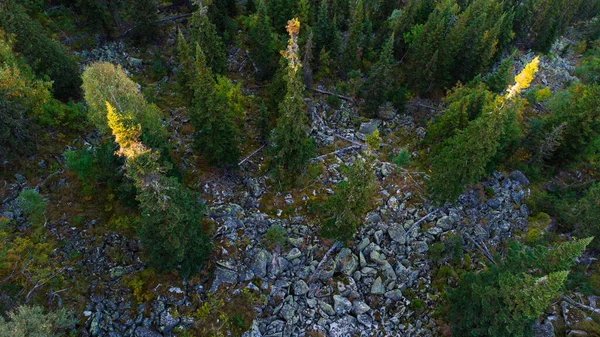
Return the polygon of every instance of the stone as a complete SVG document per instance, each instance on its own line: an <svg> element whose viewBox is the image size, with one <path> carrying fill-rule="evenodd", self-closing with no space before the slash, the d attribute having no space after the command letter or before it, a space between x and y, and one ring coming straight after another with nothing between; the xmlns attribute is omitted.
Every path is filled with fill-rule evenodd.
<svg viewBox="0 0 600 337"><path fill-rule="evenodd" d="M361 240L362 241L358 244L357 248L359 251L363 251L370 243L370 240L366 237Z"/></svg>
<svg viewBox="0 0 600 337"><path fill-rule="evenodd" d="M373 283L371 287L371 294L377 295L381 295L384 294L385 291L382 279L380 278L382 277L377 277Z"/></svg>
<svg viewBox="0 0 600 337"><path fill-rule="evenodd" d="M512 171L509 175L509 178L512 180L518 181L521 185L526 186L528 186L530 183L529 179L520 171L518 170L514 170L516 171Z"/></svg>
<svg viewBox="0 0 600 337"><path fill-rule="evenodd" d="M289 321L293 319L295 315L295 309L293 305L289 303L285 303L287 304L284 304L280 311L280 315L284 320Z"/></svg>
<svg viewBox="0 0 600 337"><path fill-rule="evenodd" d="M267 275L267 265L270 259L270 255L267 251L263 250L261 250L254 256L250 269L257 277L262 278L266 277Z"/></svg>
<svg viewBox="0 0 600 337"><path fill-rule="evenodd" d="M365 313L372 309L364 302L359 300L353 302L353 306L354 312L356 315L360 315Z"/></svg>
<svg viewBox="0 0 600 337"><path fill-rule="evenodd" d="M534 323L533 327L535 335L535 337L554 337L555 335L554 328L550 320L547 320L542 324L541 325L537 319Z"/></svg>
<svg viewBox="0 0 600 337"><path fill-rule="evenodd" d="M347 248L342 248L338 254L335 259L336 265L336 269L342 273L346 275L351 276L357 268L359 263L357 257L353 254L352 254L351 250Z"/></svg>
<svg viewBox="0 0 600 337"><path fill-rule="evenodd" d="M365 135L370 135L380 126L381 122L381 120L375 119L371 119L369 122L361 123L359 130L359 132Z"/></svg>
<svg viewBox="0 0 600 337"><path fill-rule="evenodd" d="M452 217L448 216L443 216L442 218L438 219L437 223L436 221L436 226L444 231L447 231L452 229L454 220Z"/></svg>
<svg viewBox="0 0 600 337"><path fill-rule="evenodd" d="M412 244L413 249L414 249L417 254L422 254L426 253L429 249L429 248L428 244L424 241L414 241Z"/></svg>
<svg viewBox="0 0 600 337"><path fill-rule="evenodd" d="M293 287L294 291L294 294L297 296L305 295L309 291L309 287L305 281L303 280L299 280L295 282Z"/></svg>
<svg viewBox="0 0 600 337"><path fill-rule="evenodd" d="M238 279L238 275L235 271L218 266L215 272L215 278L211 287L209 291L212 292L216 291L220 285L225 283L236 284Z"/></svg>
<svg viewBox="0 0 600 337"><path fill-rule="evenodd" d="M357 328L356 323L356 319L351 316L345 316L340 319L330 324L329 333L329 337L345 337L352 336L360 332Z"/></svg>
<svg viewBox="0 0 600 337"><path fill-rule="evenodd" d="M402 299L403 297L402 293L400 289L396 289L389 291L385 292L385 297L394 301L398 301Z"/></svg>
<svg viewBox="0 0 600 337"><path fill-rule="evenodd" d="M322 301L319 301L319 306L326 314L331 316L335 315L335 311L333 307L326 302Z"/></svg>
<svg viewBox="0 0 600 337"><path fill-rule="evenodd" d="M317 273L317 277L319 280L326 281L332 278L335 272L336 268L336 263L334 260L330 259L323 264Z"/></svg>
<svg viewBox="0 0 600 337"><path fill-rule="evenodd" d="M289 261L293 260L302 256L302 254L300 250L298 248L294 247L288 254L286 257Z"/></svg>
<svg viewBox="0 0 600 337"><path fill-rule="evenodd" d="M138 326L135 330L135 337L162 337L163 335L157 332L153 331L146 327L142 326Z"/></svg>
<svg viewBox="0 0 600 337"><path fill-rule="evenodd" d="M113 279L121 277L124 273L125 271L123 267L118 266L118 267L111 268L110 271L111 278L113 278Z"/></svg>
<svg viewBox="0 0 600 337"><path fill-rule="evenodd" d="M333 296L334 304L334 309L336 314L344 314L350 311L352 307L352 303L345 297L339 295L335 295Z"/></svg>
<svg viewBox="0 0 600 337"><path fill-rule="evenodd" d="M403 226L399 224L395 223L393 223L388 229L388 233L390 237L393 241L398 243L402 245L406 243L406 238L405 236L406 232Z"/></svg>
<svg viewBox="0 0 600 337"><path fill-rule="evenodd" d="M392 196L388 199L387 204L387 206L392 209L395 209L398 205L398 201L396 197Z"/></svg>
<svg viewBox="0 0 600 337"><path fill-rule="evenodd" d="M371 328L373 324L372 317L365 313L357 316L357 321L361 324L367 327L367 328Z"/></svg>
<svg viewBox="0 0 600 337"><path fill-rule="evenodd" d="M99 311L92 316L92 318L89 329L91 336L99 336L100 332L100 328L99 324L102 318L102 313Z"/></svg>
<svg viewBox="0 0 600 337"><path fill-rule="evenodd" d="M370 259L375 262L381 265L382 265L388 262L387 261L384 256L377 251L376 250L372 250L370 254Z"/></svg>

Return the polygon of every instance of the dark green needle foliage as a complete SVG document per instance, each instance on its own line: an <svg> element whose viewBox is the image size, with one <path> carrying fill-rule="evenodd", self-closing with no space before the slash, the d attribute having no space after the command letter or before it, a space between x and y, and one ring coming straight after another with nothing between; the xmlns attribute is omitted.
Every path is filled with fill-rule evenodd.
<svg viewBox="0 0 600 337"><path fill-rule="evenodd" d="M549 248L540 246L533 249L513 242L509 248L505 258L497 264L491 264L482 272L469 271L462 276L456 289L451 290L448 297L449 308L448 317L453 324L453 334L458 336L487 337L527 337L534 336L533 323L544 310L560 295L569 270L575 263L575 259L580 256L592 239L588 238L576 241L568 242Z"/></svg>

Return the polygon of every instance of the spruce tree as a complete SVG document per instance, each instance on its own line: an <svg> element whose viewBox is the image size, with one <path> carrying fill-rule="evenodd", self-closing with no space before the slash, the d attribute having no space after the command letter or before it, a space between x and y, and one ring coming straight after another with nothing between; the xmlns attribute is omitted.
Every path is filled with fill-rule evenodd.
<svg viewBox="0 0 600 337"><path fill-rule="evenodd" d="M347 72L353 69L360 69L361 61L363 54L363 40L368 39L363 34L363 29L365 17L363 0L359 0L353 10L351 23L349 28L347 40L344 52L343 66L345 71Z"/></svg>
<svg viewBox="0 0 600 337"><path fill-rule="evenodd" d="M250 17L248 23L248 37L249 55L256 68L255 77L258 81L262 81L270 79L275 72L277 62L273 48L275 43L274 32L271 26L271 21L267 14L266 6L260 1L258 12Z"/></svg>
<svg viewBox="0 0 600 337"><path fill-rule="evenodd" d="M525 337L534 335L532 326L535 320L560 294L570 268L575 264L575 258L581 255L592 239L588 238L576 241L564 243L549 249L541 246L532 249L513 242L507 251L505 259L477 273L471 271L462 275L457 287L449 292L448 300L449 306L448 317L453 324L453 333L460 336L513 337ZM557 256L562 256L560 261L555 260Z"/></svg>
<svg viewBox="0 0 600 337"><path fill-rule="evenodd" d="M29 16L21 5L16 0L6 0L0 3L0 26L5 33L14 34L15 38L13 45L14 50L22 55L38 77L43 78L47 76L52 81L52 90L55 97L65 101L72 97L76 97L79 93L81 82L78 72L75 58L67 52L65 47L49 38L40 23Z"/></svg>
<svg viewBox="0 0 600 337"><path fill-rule="evenodd" d="M225 48L220 36L218 35L216 27L210 20L207 14L207 8L200 4L199 8L191 17L189 26L191 33L190 45L195 46L197 43L204 52L206 59L206 65L216 74L222 74L226 71L227 65L227 61Z"/></svg>
<svg viewBox="0 0 600 337"><path fill-rule="evenodd" d="M284 99L280 106L280 115L277 121L277 125L272 135L270 152L272 157L271 164L274 173L280 182L287 183L293 183L300 172L305 166L314 153L314 143L305 130L308 123L304 110L304 103L302 98L303 86L299 71L301 67L297 40L300 28L300 23L297 19L293 19L288 22L287 29L290 36L287 49L283 53L287 61L287 91Z"/></svg>
<svg viewBox="0 0 600 337"><path fill-rule="evenodd" d="M332 50L332 46L335 35L335 27L333 21L329 16L329 9L327 0L321 0L318 11L317 18L313 28L314 30L314 41L315 59L320 60L321 55L325 50L330 51Z"/></svg>
<svg viewBox="0 0 600 337"><path fill-rule="evenodd" d="M365 84L364 94L365 102L364 108L365 114L370 117L376 117L378 108L385 103L393 87L393 79L392 72L395 61L393 55L394 34L392 34L386 42L381 50L378 62L374 66L370 73L369 77Z"/></svg>
<svg viewBox="0 0 600 337"><path fill-rule="evenodd" d="M141 227L137 230L143 246L151 258L151 264L159 270L169 270L178 269L182 276L186 277L199 271L203 262L210 254L211 246L210 239L203 231L201 219L205 211L205 206L197 201L198 195L183 187L175 178L171 178L164 175L168 168L161 165L159 161L160 153L146 146L140 139L142 128L130 111L122 113L114 109L109 102L106 102L107 114L107 123L111 130L119 147L118 153L126 158L126 174L134 181L138 191L137 198L139 202L142 215Z"/></svg>
<svg viewBox="0 0 600 337"><path fill-rule="evenodd" d="M224 166L232 165L236 163L239 157L240 134L239 129L240 120L244 114L243 103L244 99L241 93L241 85L232 85L227 78L219 76L215 82L211 69L206 66L204 54L200 46L196 44L196 54L194 66L194 77L190 85L193 92L193 98L190 112L192 122L195 128L195 143L197 147L211 163Z"/></svg>

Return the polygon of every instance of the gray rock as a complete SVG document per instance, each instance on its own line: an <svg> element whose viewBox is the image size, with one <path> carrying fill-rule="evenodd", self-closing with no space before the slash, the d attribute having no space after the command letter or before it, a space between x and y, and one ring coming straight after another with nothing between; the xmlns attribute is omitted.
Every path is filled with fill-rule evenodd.
<svg viewBox="0 0 600 337"><path fill-rule="evenodd" d="M533 327L535 335L535 337L554 337L555 335L554 328L552 324L549 320L547 320L542 324L540 324L538 320L536 320Z"/></svg>
<svg viewBox="0 0 600 337"><path fill-rule="evenodd" d="M389 233L391 239L396 242L402 245L406 243L406 239L405 236L406 232L404 228L400 224L396 223L393 223L388 229L388 235Z"/></svg>
<svg viewBox="0 0 600 337"><path fill-rule="evenodd" d="M372 309L364 302L359 300L353 302L353 306L354 312L356 315L360 315L365 313Z"/></svg>
<svg viewBox="0 0 600 337"><path fill-rule="evenodd" d="M335 315L335 311L333 307L327 303L323 301L319 301L319 306L326 314L331 316Z"/></svg>
<svg viewBox="0 0 600 337"><path fill-rule="evenodd" d="M487 205L491 208L495 210L498 210L501 206L501 201L495 198L491 199L490 198L487 202Z"/></svg>
<svg viewBox="0 0 600 337"><path fill-rule="evenodd" d="M212 292L216 291L220 285L225 283L236 284L238 279L238 275L235 271L218 266L215 272L215 278L211 287L209 291Z"/></svg>
<svg viewBox="0 0 600 337"><path fill-rule="evenodd" d="M371 287L371 294L380 295L384 294L385 290L381 277L377 277L373 283Z"/></svg>
<svg viewBox="0 0 600 337"><path fill-rule="evenodd" d="M370 259L378 264L383 265L386 263L387 263L387 261L384 256L377 251L376 250L372 250L370 254Z"/></svg>
<svg viewBox="0 0 600 337"><path fill-rule="evenodd" d="M290 261L300 257L302 256L302 254L300 250L298 248L294 247L288 254L286 258Z"/></svg>
<svg viewBox="0 0 600 337"><path fill-rule="evenodd" d="M350 311L352 307L352 303L345 297L339 295L335 295L333 296L334 304L334 309L336 314L344 314Z"/></svg>
<svg viewBox="0 0 600 337"><path fill-rule="evenodd" d="M112 279L118 278L122 276L123 275L125 271L123 267L118 266L110 269L110 275Z"/></svg>
<svg viewBox="0 0 600 337"><path fill-rule="evenodd" d="M361 124L359 130L359 132L365 135L369 135L373 133L381 124L381 120L375 119L373 119L368 122L362 123Z"/></svg>
<svg viewBox="0 0 600 337"><path fill-rule="evenodd" d="M515 170L509 174L509 178L512 180L518 181L521 185L526 186L528 186L530 183L529 179L520 171L519 170Z"/></svg>
<svg viewBox="0 0 600 337"><path fill-rule="evenodd" d="M370 240L366 237L361 240L362 241L358 244L357 248L359 251L363 251L370 243Z"/></svg>
<svg viewBox="0 0 600 337"><path fill-rule="evenodd" d="M371 328L373 324L372 317L365 313L357 316L357 321L361 324L367 327L367 328Z"/></svg>
<svg viewBox="0 0 600 337"><path fill-rule="evenodd" d="M336 268L336 264L334 260L330 259L323 264L317 273L317 277L319 280L326 281L332 278L335 272Z"/></svg>
<svg viewBox="0 0 600 337"><path fill-rule="evenodd" d="M452 217L448 216L443 216L443 217L439 219L436 223L436 227L437 227L445 231L451 230L453 226L454 220Z"/></svg>
<svg viewBox="0 0 600 337"><path fill-rule="evenodd" d="M14 175L15 178L17 183L22 183L26 182L26 177L18 173Z"/></svg>
<svg viewBox="0 0 600 337"><path fill-rule="evenodd" d="M284 304L280 311L280 315L284 320L289 321L293 319L296 313L294 306L291 304L288 303Z"/></svg>
<svg viewBox="0 0 600 337"><path fill-rule="evenodd" d="M257 276L261 278L263 278L267 276L267 265L271 258L269 253L265 250L261 250L254 256L253 261L250 267L251 271Z"/></svg>
<svg viewBox="0 0 600 337"><path fill-rule="evenodd" d="M337 321L331 323L329 330L329 337L345 337L352 336L359 332L356 325L356 319L351 316L345 316Z"/></svg>
<svg viewBox="0 0 600 337"><path fill-rule="evenodd" d="M309 287L305 281L303 280L299 280L295 282L294 285L293 290L294 288L294 294L297 296L305 295L309 291Z"/></svg>
<svg viewBox="0 0 600 337"><path fill-rule="evenodd" d="M422 254L426 253L429 249L429 248L428 244L424 241L414 241L412 244L413 249L414 249L417 254Z"/></svg>
<svg viewBox="0 0 600 337"><path fill-rule="evenodd" d="M142 326L138 326L135 330L135 337L162 337L163 335L157 332L153 331L146 327Z"/></svg>
<svg viewBox="0 0 600 337"><path fill-rule="evenodd" d="M358 266L358 258L353 254L352 254L351 250L347 248L342 248L338 254L335 259L337 268L337 270L341 272L346 275L351 276L354 272Z"/></svg>
<svg viewBox="0 0 600 337"><path fill-rule="evenodd" d="M394 301L398 301L402 299L403 297L402 293L400 289L393 289L395 290L387 291L384 296L386 296L385 297Z"/></svg>

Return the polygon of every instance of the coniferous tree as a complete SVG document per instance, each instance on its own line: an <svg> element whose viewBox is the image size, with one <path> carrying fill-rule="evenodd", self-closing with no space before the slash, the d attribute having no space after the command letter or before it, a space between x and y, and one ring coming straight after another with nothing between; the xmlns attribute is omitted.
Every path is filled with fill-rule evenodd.
<svg viewBox="0 0 600 337"><path fill-rule="evenodd" d="M434 127L434 141L444 141L440 146L434 147L430 159L433 173L429 184L429 188L434 198L440 201L454 201L464 190L464 186L476 183L490 171L498 160L507 154L507 149L513 145L514 139L519 137L520 130L515 124L523 106L523 102L517 95L529 86L537 69L539 59L535 57L520 74L515 77L515 84L508 89L506 95L495 97L480 86L475 88L474 96L466 95L459 89L455 93L459 99L450 111L448 117L442 119L442 127L446 126L449 130L440 130L439 126ZM481 111L473 110L470 101L483 103ZM440 139L448 131L457 133L447 140ZM481 116L468 123L470 116L478 114Z"/></svg>
<svg viewBox="0 0 600 337"><path fill-rule="evenodd" d="M304 110L304 103L302 97L303 85L298 71L301 67L297 40L300 28L300 23L297 19L293 19L288 22L287 29L290 36L287 49L283 54L287 60L287 92L283 101L280 106L280 115L277 121L277 125L272 135L271 142L272 166L275 176L283 183L293 183L297 176L307 163L314 151L314 144L312 140L307 134L305 129L308 123Z"/></svg>
<svg viewBox="0 0 600 337"><path fill-rule="evenodd" d="M213 163L220 165L231 165L236 163L239 156L239 145L240 141L239 122L244 113L243 104L244 99L241 93L241 86L231 84L227 78L219 76L216 82L210 69L206 66L204 54L200 46L196 44L196 54L194 66L194 77L191 84L193 95L191 111L192 122L195 128L195 142L199 150Z"/></svg>
<svg viewBox="0 0 600 337"><path fill-rule="evenodd" d="M132 113L142 126L142 141L155 148L166 149L166 130L162 123L161 112L154 104L149 104L139 91L137 84L128 77L120 66L105 62L99 62L88 65L82 74L84 95L88 108L88 119L104 134L111 132L106 117L106 101L121 109Z"/></svg>
<svg viewBox="0 0 600 337"><path fill-rule="evenodd" d="M22 58L15 54L12 49L12 44L0 30L0 156L6 158L31 150L35 128L32 122L34 118L43 113L45 103L51 99L49 83L36 79L31 69Z"/></svg>
<svg viewBox="0 0 600 337"><path fill-rule="evenodd" d="M314 25L314 40L315 60L320 60L321 57L321 53L332 50L333 41L335 36L335 28L333 20L330 19L329 14L328 0L321 0L319 7L316 21Z"/></svg>
<svg viewBox="0 0 600 337"><path fill-rule="evenodd" d="M520 337L533 336L533 322L552 302L560 294L570 268L593 238L588 238L559 245L550 249L541 246L534 249L524 247L513 241L504 260L497 264L491 265L484 271L477 273L470 271L462 276L456 289L450 291L448 299L450 307L447 315L453 323L453 333L457 335L496 337ZM561 257L560 264L555 264L557 255Z"/></svg>
<svg viewBox="0 0 600 337"><path fill-rule="evenodd" d="M254 77L259 81L269 80L275 72L277 62L273 48L275 43L274 32L271 26L271 21L267 14L266 5L260 1L258 12L250 17L248 25L248 33L249 55L257 70Z"/></svg>
<svg viewBox="0 0 600 337"><path fill-rule="evenodd" d="M364 107L366 115L370 117L376 117L378 108L385 103L393 86L393 82L392 69L395 62L393 55L394 34L393 33L386 42L381 50L379 60L374 66L365 85L366 87L364 91L365 105Z"/></svg>
<svg viewBox="0 0 600 337"><path fill-rule="evenodd" d="M126 173L134 181L138 191L137 198L139 202L142 215L141 226L138 231L142 244L150 256L152 265L161 270L167 270L178 269L182 275L186 277L199 271L203 262L209 255L211 248L210 238L203 232L201 221L205 206L197 201L198 195L183 187L176 178L168 177L163 173L169 168L162 166L159 161L160 153L144 145L139 138L143 129L131 112L122 113L115 110L107 101L107 122L119 147L119 153L126 158Z"/></svg>
<svg viewBox="0 0 600 337"><path fill-rule="evenodd" d="M201 5L200 5L199 9L193 14L190 20L190 26L191 34L190 45L194 47L197 43L204 52L206 60L206 65L216 74L223 74L226 70L227 65L226 52L221 38L217 33L216 27L210 20L207 14L207 8Z"/></svg>
<svg viewBox="0 0 600 337"><path fill-rule="evenodd" d="M323 215L324 221L320 231L322 235L332 240L343 242L352 239L359 225L369 208L369 203L373 198L376 192L375 183L375 175L373 171L373 147L369 146L369 148L363 153L364 157L358 156L355 159L353 165L349 167L345 167L346 179L335 186L334 195L325 202L323 209ZM374 143L378 146L381 140L377 129L366 142L370 143Z"/></svg>
<svg viewBox="0 0 600 337"><path fill-rule="evenodd" d="M22 55L38 77L48 76L52 81L52 88L54 97L64 100L78 95L81 81L77 71L77 65L75 60L62 45L52 40L46 33L40 23L30 17L22 6L16 0L6 0L0 3L0 27L5 33L14 34L15 38L13 45L14 50Z"/></svg>
<svg viewBox="0 0 600 337"><path fill-rule="evenodd" d="M343 67L346 72L352 69L356 69L360 67L363 53L363 43L366 38L363 33L365 17L363 0L358 0L353 12L344 53Z"/></svg>

